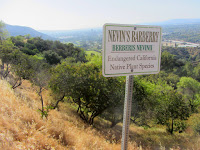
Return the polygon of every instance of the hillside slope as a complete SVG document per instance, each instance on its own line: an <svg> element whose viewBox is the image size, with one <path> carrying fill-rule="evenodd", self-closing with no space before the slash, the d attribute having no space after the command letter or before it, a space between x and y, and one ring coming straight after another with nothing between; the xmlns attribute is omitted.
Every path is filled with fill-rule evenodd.
<svg viewBox="0 0 200 150"><path fill-rule="evenodd" d="M85 124L71 111L65 112L53 110L49 112L48 119L42 119L40 115L36 110L40 107L39 99L32 89L29 83L25 83L26 85L19 88L14 92L5 81L0 80L0 102L1 100L0 107L0 149L9 149L13 150L22 149L52 149L61 150L65 149L82 150L93 150L97 149L108 150L120 150L121 147L119 142L118 144L107 142L98 131L90 127ZM130 149L138 149L132 143Z"/></svg>
<svg viewBox="0 0 200 150"><path fill-rule="evenodd" d="M28 81L24 81L22 85L13 91L5 80L0 80L0 149L11 150L27 149L66 150L121 150L121 134L122 124L118 124L113 128L109 128L109 122L108 124L103 120L97 119L95 122L95 128L84 123L77 114L72 107L65 103L63 103L59 106L60 110L50 110L48 117L48 119L42 119L40 114L37 110L41 107L40 99L35 92L33 87ZM169 135L163 127L144 129L143 127L139 127L132 124L130 127L130 140L128 150L134 150L143 149L147 150L154 149L168 149L177 150L191 148L197 150L200 144L200 138L189 133ZM49 102L50 98L48 91L44 91L43 96L46 107Z"/></svg>

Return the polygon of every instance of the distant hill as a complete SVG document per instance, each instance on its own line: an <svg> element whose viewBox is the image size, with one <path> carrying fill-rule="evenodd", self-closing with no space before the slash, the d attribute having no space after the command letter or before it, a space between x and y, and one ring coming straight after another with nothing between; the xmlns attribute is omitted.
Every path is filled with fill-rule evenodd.
<svg viewBox="0 0 200 150"><path fill-rule="evenodd" d="M23 26L12 25L6 24L5 28L7 29L10 34L10 36L26 35L29 34L32 36L30 37L41 37L43 39L48 40L46 39L51 40L56 40L56 38L50 36L43 33L37 31L29 27Z"/></svg>

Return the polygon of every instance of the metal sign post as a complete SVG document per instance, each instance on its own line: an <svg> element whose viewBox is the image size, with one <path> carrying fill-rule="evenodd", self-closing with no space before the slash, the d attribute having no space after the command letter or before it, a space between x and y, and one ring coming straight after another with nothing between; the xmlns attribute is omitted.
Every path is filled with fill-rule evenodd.
<svg viewBox="0 0 200 150"><path fill-rule="evenodd" d="M129 131L129 127L131 114L132 96L133 88L133 76L127 76L126 78L126 82L125 97L124 108L123 121L122 138L121 146L121 150L127 150L128 146Z"/></svg>

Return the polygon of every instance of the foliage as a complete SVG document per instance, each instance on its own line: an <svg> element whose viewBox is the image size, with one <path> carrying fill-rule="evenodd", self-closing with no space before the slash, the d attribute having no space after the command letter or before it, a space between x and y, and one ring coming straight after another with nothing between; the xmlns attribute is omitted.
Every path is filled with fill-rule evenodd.
<svg viewBox="0 0 200 150"><path fill-rule="evenodd" d="M148 81L150 81L154 83L158 81L160 82L161 81L166 81L167 84L175 88L176 89L177 87L176 86L179 81L180 77L177 75L173 73L168 73L164 71L160 71L158 74L154 74L150 75L146 76L148 75L143 76ZM142 76L140 77L142 80Z"/></svg>
<svg viewBox="0 0 200 150"><path fill-rule="evenodd" d="M6 31L5 29L5 23L2 21L0 21L0 43L6 39L8 35L7 29Z"/></svg>
<svg viewBox="0 0 200 150"><path fill-rule="evenodd" d="M49 68L49 65L45 63L40 60L37 60L33 65L34 71L30 78L30 80L35 87L35 89L37 93L40 97L41 104L41 108L40 110L42 114L42 116L45 116L46 117L47 112L44 108L44 104L43 95L42 95L44 90L46 89L49 81L50 75L48 72Z"/></svg>
<svg viewBox="0 0 200 150"><path fill-rule="evenodd" d="M116 99L121 99L123 94L121 94L122 90L121 86L123 86L118 78L106 78L102 76L101 69L95 64L68 64L68 62L63 62L62 64L57 66L53 72L52 78L50 84L52 90L57 93L64 93L71 98L73 103L77 104L77 111L82 119L89 123L89 124L93 124L93 119L101 114L107 109L112 106L112 107L117 105Z"/></svg>
<svg viewBox="0 0 200 150"><path fill-rule="evenodd" d="M66 44L64 44L58 41L54 41L44 40L39 37L32 38L25 36L17 36L15 37L11 37L12 42L14 43L16 47L20 49L23 53L30 55L37 55L40 53L44 56L48 63L52 65L52 64L56 64L58 63L63 59L70 57L74 57L77 63L78 61L82 62L86 62L86 55L82 48L75 47L72 43Z"/></svg>
<svg viewBox="0 0 200 150"><path fill-rule="evenodd" d="M2 61L2 63L10 63L12 58L12 53L14 49L14 46L11 40L4 40L0 46L0 57Z"/></svg>
<svg viewBox="0 0 200 150"><path fill-rule="evenodd" d="M122 94L121 95L121 96L119 95L119 97L115 99L115 104L110 106L110 107L105 110L100 116L106 120L110 121L111 123L110 127L112 128L117 124L121 122L122 122L123 118L124 104L125 88L125 78L123 77L118 77L118 80L120 83L119 91L115 91L115 93L114 94L118 92L121 92L117 94Z"/></svg>
<svg viewBox="0 0 200 150"><path fill-rule="evenodd" d="M175 120L174 123L174 127L175 125L174 131L179 131L177 132L181 133L186 130L187 126L187 124L185 120Z"/></svg>
<svg viewBox="0 0 200 150"><path fill-rule="evenodd" d="M185 125L182 121L186 120L188 119L190 115L190 111L188 106L182 98L182 96L175 91L169 91L165 96L164 94L162 101L160 101L160 105L156 108L157 112L156 115L157 123L159 124L166 125L167 127L167 131L168 131L172 134L174 133L172 132L178 130L180 131L184 129L185 129Z"/></svg>
<svg viewBox="0 0 200 150"><path fill-rule="evenodd" d="M178 91L183 94L183 96L185 100L188 104L190 107L191 112L193 113L197 111L197 108L200 104L199 95L200 97L200 83L194 79L190 77L182 77L178 83L177 82Z"/></svg>
<svg viewBox="0 0 200 150"><path fill-rule="evenodd" d="M13 56L14 46L12 42L10 41L12 40L5 40L1 42L0 47L0 58L2 63L1 66L1 77L6 78L10 71L9 68L9 64L13 63ZM5 66L6 64L6 68L5 70Z"/></svg>
<svg viewBox="0 0 200 150"><path fill-rule="evenodd" d="M142 126L144 125L148 125L148 121L151 119L154 107L153 109L153 105L155 108L156 102L155 100L150 98L150 93L154 92L153 91L149 92L153 87L154 85L149 82L147 82L143 80L139 80L138 78L134 78L133 87L133 94L132 111L132 116L131 120L135 123Z"/></svg>
<svg viewBox="0 0 200 150"><path fill-rule="evenodd" d="M197 134L199 137L200 133L200 118L199 114L196 114L192 116L190 120L192 120L191 126L194 132L195 137Z"/></svg>
<svg viewBox="0 0 200 150"><path fill-rule="evenodd" d="M61 59L61 56L60 56L55 52L51 50L47 51L44 52L44 57L49 64L51 65L60 63Z"/></svg>
<svg viewBox="0 0 200 150"><path fill-rule="evenodd" d="M174 55L173 55L166 51L165 51L163 52L162 52L161 67L161 69L172 71L173 67L174 69L175 62Z"/></svg>
<svg viewBox="0 0 200 150"><path fill-rule="evenodd" d="M43 108L43 111L40 109L37 110L41 113L41 118L45 118L43 117L47 118L48 116L49 110L55 109L51 106L47 106Z"/></svg>
<svg viewBox="0 0 200 150"><path fill-rule="evenodd" d="M192 77L200 82L200 64L198 64L195 68L194 66Z"/></svg>
<svg viewBox="0 0 200 150"><path fill-rule="evenodd" d="M34 61L27 55L22 53L21 51L17 50L14 52L13 53L13 63L11 65L11 70L14 74L14 77L13 77L15 81L14 82L12 85L13 90L15 88L16 88L21 85L23 80L27 80L30 79L31 76L34 70L33 69L32 65Z"/></svg>
<svg viewBox="0 0 200 150"><path fill-rule="evenodd" d="M21 36L12 37L14 36L10 37L10 38L15 45L15 46L20 47L24 47L25 43L24 42L24 38L25 37Z"/></svg>
<svg viewBox="0 0 200 150"><path fill-rule="evenodd" d="M138 91L134 91L134 103L132 107L133 110L135 111L132 116L136 118L135 119L134 121L140 125L148 125L148 121L149 122L153 120L158 124L161 124L167 126L167 132L168 130L171 134L175 131L181 132L185 130L187 126L186 126L185 122L191 114L190 109L190 107L188 103L186 103L181 94L177 93L175 89L173 88L177 88L176 84L179 80L179 78L177 78L175 82L172 82L172 77L177 77L173 74L169 75L162 71L157 75L151 75L146 77L146 80L138 78L141 79L135 83L134 84L134 85L137 90Z"/></svg>

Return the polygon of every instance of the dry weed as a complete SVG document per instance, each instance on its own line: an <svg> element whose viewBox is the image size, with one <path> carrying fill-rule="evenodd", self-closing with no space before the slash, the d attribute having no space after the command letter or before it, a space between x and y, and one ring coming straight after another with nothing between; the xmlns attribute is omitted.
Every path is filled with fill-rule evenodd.
<svg viewBox="0 0 200 150"><path fill-rule="evenodd" d="M89 126L85 124L72 112L68 112L52 110L49 113L48 119L42 119L40 115L37 111L38 108L40 108L40 102L38 97L31 87L30 83L24 82L22 86L14 91L10 89L9 85L4 81L0 79L0 102L1 100L0 107L0 149L12 150L25 149L33 149L62 150L66 149L73 150L120 150L122 146L118 143L116 144L106 140L98 131ZM136 147L136 143L130 143L129 150L139 149ZM49 99L48 96L48 92L45 92L44 95L45 99ZM45 101L46 105L49 101Z"/></svg>

